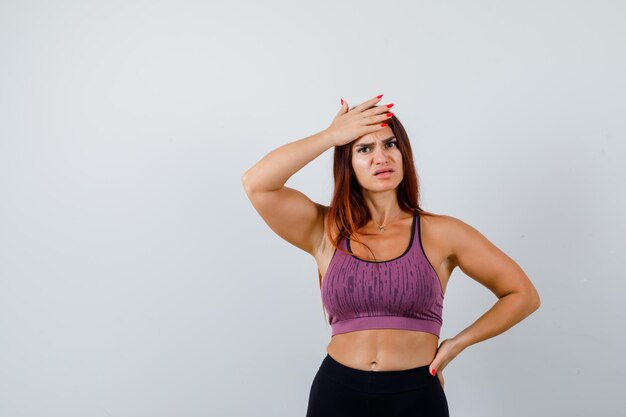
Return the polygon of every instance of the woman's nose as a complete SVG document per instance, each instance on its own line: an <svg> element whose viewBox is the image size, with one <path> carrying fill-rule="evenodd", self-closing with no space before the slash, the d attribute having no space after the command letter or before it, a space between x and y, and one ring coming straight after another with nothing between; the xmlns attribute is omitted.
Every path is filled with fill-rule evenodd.
<svg viewBox="0 0 626 417"><path fill-rule="evenodd" d="M388 159L388 156L386 150L383 148L378 146L377 148L376 146L374 153L374 157L376 161L384 161Z"/></svg>

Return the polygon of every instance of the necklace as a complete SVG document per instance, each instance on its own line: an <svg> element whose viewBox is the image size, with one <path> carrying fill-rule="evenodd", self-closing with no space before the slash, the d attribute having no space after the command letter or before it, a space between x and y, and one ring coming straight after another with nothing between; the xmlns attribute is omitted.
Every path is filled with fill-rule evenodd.
<svg viewBox="0 0 626 417"><path fill-rule="evenodd" d="M386 229L384 224L380 225L372 219L377 226L379 230L380 233L384 233ZM401 219L398 219L391 223L393 223L397 221Z"/></svg>

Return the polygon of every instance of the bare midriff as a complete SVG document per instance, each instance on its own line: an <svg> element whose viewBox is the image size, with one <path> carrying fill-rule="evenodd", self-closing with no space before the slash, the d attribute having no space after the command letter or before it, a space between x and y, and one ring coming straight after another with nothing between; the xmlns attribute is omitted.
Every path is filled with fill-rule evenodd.
<svg viewBox="0 0 626 417"><path fill-rule="evenodd" d="M356 369L371 371L388 371L409 369L430 364L434 358L438 348L439 338L434 334L425 332L399 329L369 329L333 335L327 347L327 353L334 359L344 365Z"/></svg>

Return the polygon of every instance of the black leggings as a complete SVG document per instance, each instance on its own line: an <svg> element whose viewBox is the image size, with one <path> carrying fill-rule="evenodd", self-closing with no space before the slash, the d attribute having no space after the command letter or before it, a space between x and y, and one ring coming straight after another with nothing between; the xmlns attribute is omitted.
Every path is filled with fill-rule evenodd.
<svg viewBox="0 0 626 417"><path fill-rule="evenodd" d="M449 417L447 400L437 375L433 376L429 372L429 365L404 370L386 371L368 371L352 368L340 363L327 354L314 378L310 391L306 417Z"/></svg>

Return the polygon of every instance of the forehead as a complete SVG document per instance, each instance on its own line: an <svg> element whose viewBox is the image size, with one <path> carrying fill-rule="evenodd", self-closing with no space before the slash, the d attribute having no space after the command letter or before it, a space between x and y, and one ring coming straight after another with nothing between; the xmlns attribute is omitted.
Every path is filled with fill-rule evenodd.
<svg viewBox="0 0 626 417"><path fill-rule="evenodd" d="M386 127L375 132L370 133L362 136L353 142L353 146L363 143L374 143L379 142L394 136L392 129L388 125Z"/></svg>

